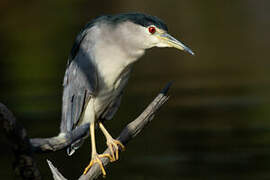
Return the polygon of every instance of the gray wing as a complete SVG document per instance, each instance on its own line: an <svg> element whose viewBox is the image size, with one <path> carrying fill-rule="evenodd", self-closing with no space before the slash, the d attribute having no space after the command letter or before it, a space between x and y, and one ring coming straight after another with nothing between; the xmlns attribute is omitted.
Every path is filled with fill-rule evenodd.
<svg viewBox="0 0 270 180"><path fill-rule="evenodd" d="M115 114L119 108L119 105L120 107L123 92L121 92L119 96L111 103L110 104L103 114L102 113L101 119L102 121L107 120L108 120L112 119Z"/></svg>
<svg viewBox="0 0 270 180"><path fill-rule="evenodd" d="M65 132L70 131L75 128L80 118L87 103L95 92L97 85L97 79L96 70L91 58L90 53L91 55L89 48L86 48L88 43L86 39L87 31L90 27L88 27L80 33L77 37L75 43L73 47L70 55L68 65L65 74L63 84L64 89L63 90L63 95L62 102L63 100L62 111L62 117L60 131Z"/></svg>

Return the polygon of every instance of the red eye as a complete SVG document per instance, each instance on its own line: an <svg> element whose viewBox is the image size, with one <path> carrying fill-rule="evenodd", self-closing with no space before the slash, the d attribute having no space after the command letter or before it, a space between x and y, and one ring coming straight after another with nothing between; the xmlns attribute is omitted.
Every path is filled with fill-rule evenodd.
<svg viewBox="0 0 270 180"><path fill-rule="evenodd" d="M156 28L154 27L149 27L148 29L151 34L154 34L156 32Z"/></svg>

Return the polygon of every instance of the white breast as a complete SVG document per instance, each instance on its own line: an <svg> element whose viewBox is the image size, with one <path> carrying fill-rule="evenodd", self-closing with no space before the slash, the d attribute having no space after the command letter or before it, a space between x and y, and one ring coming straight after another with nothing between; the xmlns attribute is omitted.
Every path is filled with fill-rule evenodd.
<svg viewBox="0 0 270 180"><path fill-rule="evenodd" d="M100 88L98 93L96 97L95 96L95 101L94 103L96 115L99 117L104 111L111 103L115 101L115 98L117 98L127 84L131 69L132 68L128 68L126 71L119 75L119 77L114 79L110 79L103 81L104 84L104 82L108 84L102 85L102 88Z"/></svg>

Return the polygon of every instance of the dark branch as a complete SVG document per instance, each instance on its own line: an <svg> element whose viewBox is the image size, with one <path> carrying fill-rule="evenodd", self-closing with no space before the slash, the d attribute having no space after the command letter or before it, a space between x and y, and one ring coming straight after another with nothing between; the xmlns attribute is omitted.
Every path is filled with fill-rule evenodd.
<svg viewBox="0 0 270 180"><path fill-rule="evenodd" d="M168 99L168 96L166 96L168 90L171 85L172 84L168 84L154 100L148 106L140 116L126 126L122 131L120 135L117 139L119 140L125 145L131 140L137 136L144 128L154 117L157 112L161 107ZM80 180L90 180L95 179L101 174L101 170L97 164L96 164L91 167L91 168L87 173L86 175L82 175L79 179ZM55 178L59 173L63 179L59 179L60 176L57 176L58 177L54 179L57 180L66 180L56 168L49 161L49 165ZM105 168L109 163L110 162L108 158L104 158L103 157L102 162ZM111 152L110 151L108 147L103 153L103 154L107 154ZM119 145L119 147L121 153L121 148Z"/></svg>
<svg viewBox="0 0 270 180"><path fill-rule="evenodd" d="M22 177L22 179L29 180L40 180L41 178L40 174L35 162L32 157L32 152L42 152L55 151L63 149L77 140L85 136L89 129L89 124L82 125L69 133L63 134L50 138L39 138L29 139L27 136L26 131L16 120L15 116L9 111L7 107L0 103L0 119L3 123L3 125L5 132L14 152L15 157L14 168L16 174ZM138 135L142 130L154 117L156 113L164 103L168 100L168 96L166 96L168 90L172 83L169 83L152 102L144 111L140 116L126 126L123 130L120 135L117 139L121 141L125 145L132 139ZM86 175L83 175L78 179L83 180L96 179L101 173L98 165L94 165L88 172ZM52 163L48 161L49 166L53 174L55 180L66 180L61 174L53 165ZM109 159L103 157L102 161L105 167L109 164ZM105 149L104 153L110 153L109 149ZM119 148L121 152L121 147L119 147Z"/></svg>
<svg viewBox="0 0 270 180"><path fill-rule="evenodd" d="M16 119L12 112L8 110L8 108L4 105L0 103L0 120L3 124L3 127L7 138L11 146L15 156L15 160L13 163L13 169L16 175L20 176L22 179L27 180L41 180L41 176L40 173L32 156L31 145L29 142L26 131L22 125L16 121Z"/></svg>
<svg viewBox="0 0 270 180"><path fill-rule="evenodd" d="M88 133L89 129L89 123L88 123L81 126L80 126L72 131L65 134L60 134L57 136L49 138L36 138L30 139L30 141L32 148L34 152L40 152L55 151L60 150L65 148L77 140L83 137Z"/></svg>

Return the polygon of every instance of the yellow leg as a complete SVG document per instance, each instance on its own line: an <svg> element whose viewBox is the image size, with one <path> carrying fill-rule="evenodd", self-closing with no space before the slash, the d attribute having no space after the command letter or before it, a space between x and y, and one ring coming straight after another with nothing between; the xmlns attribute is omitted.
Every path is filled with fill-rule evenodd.
<svg viewBox="0 0 270 180"><path fill-rule="evenodd" d="M105 136L107 141L107 145L109 148L111 152L111 156L112 156L111 162L115 161L119 159L119 149L118 145L120 146L122 151L126 150L125 149L125 146L119 141L112 138L112 137L109 133L105 128L101 122L99 122L99 126Z"/></svg>
<svg viewBox="0 0 270 180"><path fill-rule="evenodd" d="M91 139L92 151L92 155L91 160L89 164L85 169L83 174L86 174L88 171L93 165L93 164L98 163L101 169L103 176L106 176L106 172L103 165L101 159L99 158L103 158L106 157L110 159L111 161L112 159L110 155L111 154L103 154L99 155L96 150L95 135L95 124L94 122L90 124L90 131Z"/></svg>

